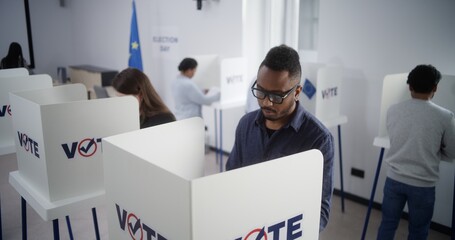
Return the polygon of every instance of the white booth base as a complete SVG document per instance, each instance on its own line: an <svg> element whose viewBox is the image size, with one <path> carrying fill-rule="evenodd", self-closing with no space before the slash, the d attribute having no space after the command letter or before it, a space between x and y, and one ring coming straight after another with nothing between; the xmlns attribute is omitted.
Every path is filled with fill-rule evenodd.
<svg viewBox="0 0 455 240"><path fill-rule="evenodd" d="M345 124L348 121L347 116L343 115L341 115L339 116L334 118L328 119L321 119L321 121L324 125L324 126L328 128L335 127L339 125Z"/></svg>
<svg viewBox="0 0 455 240"><path fill-rule="evenodd" d="M384 148L388 148L386 149L390 148L390 142L389 137L378 137L380 136L374 138L374 140L373 145L379 147Z"/></svg>
<svg viewBox="0 0 455 240"><path fill-rule="evenodd" d="M85 210L90 211L94 207L100 206L105 203L105 191L101 191L90 194L75 197L57 201L51 202L47 200L28 184L20 175L18 171L10 172L9 182L14 188L27 202L40 216L43 220L48 221L56 219L63 218L68 215Z"/></svg>

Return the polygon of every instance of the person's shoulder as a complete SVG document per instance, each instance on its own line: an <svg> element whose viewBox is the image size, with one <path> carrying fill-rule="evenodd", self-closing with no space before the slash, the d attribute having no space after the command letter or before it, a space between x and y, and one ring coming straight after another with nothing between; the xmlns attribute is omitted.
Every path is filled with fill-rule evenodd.
<svg viewBox="0 0 455 240"><path fill-rule="evenodd" d="M240 127L246 127L252 124L255 124L256 120L257 120L260 109L247 113L240 118L238 125Z"/></svg>
<svg viewBox="0 0 455 240"><path fill-rule="evenodd" d="M141 128L151 127L154 126L158 125L172 122L177 120L176 119L175 117L172 113L168 112L162 112L164 113L159 113L157 114L146 118L142 124Z"/></svg>
<svg viewBox="0 0 455 240"><path fill-rule="evenodd" d="M301 126L306 126L306 128L304 129L300 129L301 133L302 131L304 132L308 130L307 128L309 128L313 130L311 131L315 131L320 135L327 135L327 136L331 135L330 132L326 126L317 118L311 113L306 110L302 107L299 109L297 113L299 118L301 122Z"/></svg>
<svg viewBox="0 0 455 240"><path fill-rule="evenodd" d="M432 102L430 102L431 104L430 103L431 109L432 107L437 115L438 113L441 117L445 118L452 119L454 118L454 113L448 109L445 108L439 105Z"/></svg>

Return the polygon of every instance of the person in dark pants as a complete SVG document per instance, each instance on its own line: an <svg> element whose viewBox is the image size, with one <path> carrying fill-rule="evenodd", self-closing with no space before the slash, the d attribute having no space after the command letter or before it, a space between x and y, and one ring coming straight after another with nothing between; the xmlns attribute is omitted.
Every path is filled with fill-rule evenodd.
<svg viewBox="0 0 455 240"><path fill-rule="evenodd" d="M385 159L390 167L388 171L384 189L382 208L382 219L377 236L378 240L393 239L398 226L404 206L408 203L409 215L408 239L416 240L427 239L429 229L433 213L435 200L435 185L439 178L439 165L441 160L455 159L455 119L453 113L435 104L431 101L437 89L441 76L440 72L434 67L430 65L418 65L409 73L407 81L412 99L391 106L388 110L386 123L390 139L390 148Z"/></svg>

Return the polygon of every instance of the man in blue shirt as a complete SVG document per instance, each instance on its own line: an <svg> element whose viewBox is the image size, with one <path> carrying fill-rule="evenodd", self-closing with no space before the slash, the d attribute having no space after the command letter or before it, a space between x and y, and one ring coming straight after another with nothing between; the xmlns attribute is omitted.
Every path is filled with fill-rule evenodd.
<svg viewBox="0 0 455 240"><path fill-rule="evenodd" d="M284 45L271 48L259 68L256 83L251 87L253 94L257 99L260 109L246 114L240 121L237 127L234 146L226 164L226 169L230 170L282 157L312 149L318 149L322 152L324 160L323 169L323 183L320 222L320 232L324 229L328 222L333 188L332 180L334 151L333 138L329 131L312 115L303 109L298 100L302 87L300 86L301 70L298 53L293 49Z"/></svg>

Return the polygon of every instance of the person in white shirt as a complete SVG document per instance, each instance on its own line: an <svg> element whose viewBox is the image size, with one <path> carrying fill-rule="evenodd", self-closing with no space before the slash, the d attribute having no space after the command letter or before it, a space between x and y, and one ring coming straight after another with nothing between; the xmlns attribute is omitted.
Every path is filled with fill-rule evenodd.
<svg viewBox="0 0 455 240"><path fill-rule="evenodd" d="M191 79L195 74L197 67L197 61L192 58L184 58L180 63L178 67L180 73L172 84L175 107L174 113L178 121L179 120L194 117L202 117L201 109L202 105L209 105L214 102L220 100L220 92L213 94L207 94L200 89Z"/></svg>

